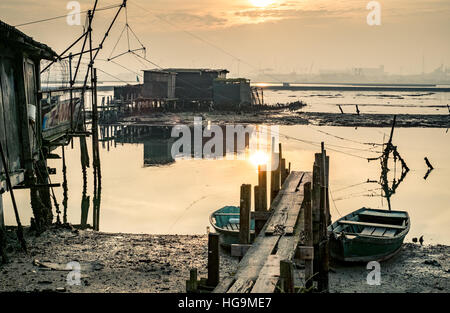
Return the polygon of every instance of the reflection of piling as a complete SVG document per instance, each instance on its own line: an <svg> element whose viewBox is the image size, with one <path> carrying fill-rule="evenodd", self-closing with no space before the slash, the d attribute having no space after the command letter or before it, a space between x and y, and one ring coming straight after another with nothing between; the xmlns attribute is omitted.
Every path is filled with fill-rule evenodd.
<svg viewBox="0 0 450 313"><path fill-rule="evenodd" d="M67 174L67 170L65 156L65 148L66 147L62 146L62 160L63 164L62 164L63 184L62 183L63 191L63 202L62 200L63 208L63 223L66 224L67 222L67 215L68 195L68 189Z"/></svg>
<svg viewBox="0 0 450 313"><path fill-rule="evenodd" d="M90 197L87 196L87 169L89 166L89 157L86 140L86 136L80 136L80 144L81 162L83 178L82 200L81 205L81 227L86 229L87 225L87 221L90 203Z"/></svg>

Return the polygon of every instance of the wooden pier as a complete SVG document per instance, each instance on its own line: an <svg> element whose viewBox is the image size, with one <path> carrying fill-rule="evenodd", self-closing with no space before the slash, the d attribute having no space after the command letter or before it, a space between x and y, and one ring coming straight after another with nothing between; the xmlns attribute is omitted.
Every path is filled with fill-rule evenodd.
<svg viewBox="0 0 450 313"><path fill-rule="evenodd" d="M250 292L265 293L271 293L275 291L280 275L280 261L288 260L292 261L301 238L300 233L304 230L304 225L302 216L304 211L301 210L304 200L304 190L305 184L311 183L312 175L310 172L292 172L287 178L282 188L272 203L272 208L273 212L262 230L239 264L235 276L224 279L213 292L222 293L226 292L233 293L246 293Z"/></svg>
<svg viewBox="0 0 450 313"><path fill-rule="evenodd" d="M329 159L322 144L322 152L315 155L315 161L312 172L287 171L288 175L285 179L270 206L269 216L252 245L242 240L240 244L232 245L232 255L239 251L243 254L235 274L222 279L212 292L217 293L269 293L282 292L286 293L315 291L322 292L328 292L328 279L329 261L327 228L330 218L328 199L328 185ZM249 189L250 185L242 185L241 190L241 233L246 231L245 224L247 219L242 219L242 210L247 211L248 204L242 205L248 197L242 190ZM300 265L304 268L303 281L300 287L295 285L294 272L295 265ZM259 190L260 186L254 189Z"/></svg>

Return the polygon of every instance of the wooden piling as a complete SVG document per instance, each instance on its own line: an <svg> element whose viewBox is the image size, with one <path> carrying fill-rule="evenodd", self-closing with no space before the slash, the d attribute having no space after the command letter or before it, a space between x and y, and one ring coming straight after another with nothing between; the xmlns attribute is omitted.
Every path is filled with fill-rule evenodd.
<svg viewBox="0 0 450 313"><path fill-rule="evenodd" d="M250 244L250 231L251 197L251 185L247 184L243 184L241 187L240 198L240 220L239 243L242 244Z"/></svg>
<svg viewBox="0 0 450 313"><path fill-rule="evenodd" d="M190 271L190 279L188 280L186 280L186 292L189 293L193 293L197 292L198 288L198 273L196 268L192 268Z"/></svg>
<svg viewBox="0 0 450 313"><path fill-rule="evenodd" d="M321 184L321 188L320 219L320 242L319 247L320 251L319 255L320 259L319 266L319 271L318 288L320 292L329 292L329 245L327 228L328 226L327 198L328 190L327 163L326 152L324 148L324 144L322 141L322 150L320 159L321 163L320 170L321 175L320 180Z"/></svg>
<svg viewBox="0 0 450 313"><path fill-rule="evenodd" d="M289 260L281 260L280 263L280 284L281 292L284 293L294 293L294 272L293 263Z"/></svg>
<svg viewBox="0 0 450 313"><path fill-rule="evenodd" d="M259 186L254 186L254 211L261 211L260 207L261 207L260 201Z"/></svg>
<svg viewBox="0 0 450 313"><path fill-rule="evenodd" d="M304 243L306 247L312 248L314 244L313 237L313 225L312 206L311 199L312 201L312 196L311 183L307 182L304 186L304 219L305 239ZM305 265L305 287L308 289L312 287L313 283L312 278L314 274L313 267L313 260L308 258L309 259L304 259Z"/></svg>
<svg viewBox="0 0 450 313"><path fill-rule="evenodd" d="M258 168L258 181L259 191L260 201L259 199L260 207L261 211L267 211L268 206L267 205L267 169L266 165L259 165Z"/></svg>
<svg viewBox="0 0 450 313"><path fill-rule="evenodd" d="M260 212L267 212L267 174L265 165L259 165L258 168L258 186L255 186L254 190L255 208L255 236L258 236L266 221L267 220L261 219L260 215L257 214Z"/></svg>
<svg viewBox="0 0 450 313"><path fill-rule="evenodd" d="M313 263L313 272L318 274L319 270L319 254L320 232L320 165L319 167L321 154L315 154L315 162L313 168L313 177L312 200L312 204L313 236L314 258ZM314 276L313 280L316 281L318 280L318 276Z"/></svg>
<svg viewBox="0 0 450 313"><path fill-rule="evenodd" d="M344 114L344 112L341 106L342 105L338 105L338 106L340 110L341 114Z"/></svg>
<svg viewBox="0 0 450 313"><path fill-rule="evenodd" d="M283 157L283 159L281 159L280 170L280 178L281 180L280 185L282 186L284 183L288 175L286 168L286 161Z"/></svg>
<svg viewBox="0 0 450 313"><path fill-rule="evenodd" d="M209 233L208 236L208 272L207 285L211 287L215 287L219 284L220 268L219 242L219 234L215 233Z"/></svg>
<svg viewBox="0 0 450 313"><path fill-rule="evenodd" d="M280 189L280 173L279 154L277 153L272 153L271 178L271 183L270 202L271 204L277 195Z"/></svg>

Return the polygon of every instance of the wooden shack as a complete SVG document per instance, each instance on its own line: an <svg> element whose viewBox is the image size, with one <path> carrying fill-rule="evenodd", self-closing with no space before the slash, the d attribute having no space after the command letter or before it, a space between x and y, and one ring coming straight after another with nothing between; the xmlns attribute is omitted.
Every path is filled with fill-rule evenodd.
<svg viewBox="0 0 450 313"><path fill-rule="evenodd" d="M144 83L142 92L142 96L145 98L158 100L175 99L175 94L176 74L172 72L157 70L144 70Z"/></svg>
<svg viewBox="0 0 450 313"><path fill-rule="evenodd" d="M242 78L238 78L234 79L215 79L213 83L213 98L215 106L233 106L248 105L252 104L252 93L250 85L250 80Z"/></svg>
<svg viewBox="0 0 450 313"><path fill-rule="evenodd" d="M225 79L229 71L224 69L189 69L172 68L168 69L165 69L166 72L176 73L175 96L180 102L213 102L213 84L215 79Z"/></svg>
<svg viewBox="0 0 450 313"><path fill-rule="evenodd" d="M56 53L46 45L39 43L15 28L0 21L0 139L7 162L6 167L0 161L0 223L3 224L2 200L2 194L7 191L5 172L6 168L10 174L12 187L27 181L27 177L34 176L33 168L34 162L40 158L39 148L42 141L42 120L40 102L41 98L40 89L40 63L42 59L51 60L57 57Z"/></svg>

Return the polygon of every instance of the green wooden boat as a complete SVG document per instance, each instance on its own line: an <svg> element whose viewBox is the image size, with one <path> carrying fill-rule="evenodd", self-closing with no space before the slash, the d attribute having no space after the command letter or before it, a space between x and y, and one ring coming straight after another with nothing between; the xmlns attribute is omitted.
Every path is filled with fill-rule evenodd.
<svg viewBox="0 0 450 313"><path fill-rule="evenodd" d="M391 211L363 208L345 216L329 226L328 231L330 235L330 253L332 257L341 261L350 262L359 262L382 261L391 257L397 253L401 248L404 239L410 228L410 219L408 213L403 211Z"/></svg>
<svg viewBox="0 0 450 313"><path fill-rule="evenodd" d="M220 244L225 247L229 247L233 244L239 243L239 232L240 208L235 206L226 206L212 213L210 217L210 222L216 231L216 232L220 234ZM254 241L255 231L254 233L255 225L255 221L252 216L250 223L250 229L251 240Z"/></svg>

